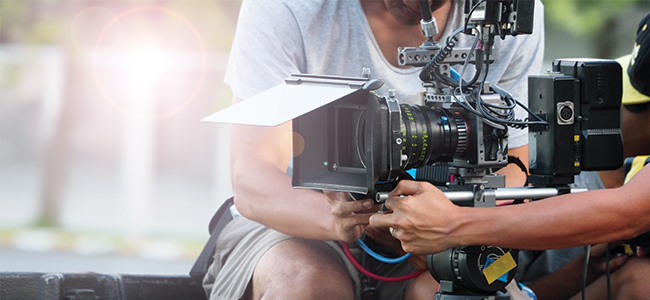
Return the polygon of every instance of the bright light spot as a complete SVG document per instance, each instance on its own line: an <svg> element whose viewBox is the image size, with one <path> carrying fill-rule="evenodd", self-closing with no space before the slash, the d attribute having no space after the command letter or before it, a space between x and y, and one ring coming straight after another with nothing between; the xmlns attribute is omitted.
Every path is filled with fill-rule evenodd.
<svg viewBox="0 0 650 300"><path fill-rule="evenodd" d="M129 56L127 63L127 69L129 78L135 86L139 86L145 89L148 88L152 88L154 84L158 81L162 73L166 68L166 63L165 54L159 48L143 48L135 51Z"/></svg>
<svg viewBox="0 0 650 300"><path fill-rule="evenodd" d="M305 141L303 137L299 133L295 132L289 132L282 135L280 139L281 147L280 149L284 156L288 156L293 155L293 157L297 157L299 155L304 151L305 147Z"/></svg>

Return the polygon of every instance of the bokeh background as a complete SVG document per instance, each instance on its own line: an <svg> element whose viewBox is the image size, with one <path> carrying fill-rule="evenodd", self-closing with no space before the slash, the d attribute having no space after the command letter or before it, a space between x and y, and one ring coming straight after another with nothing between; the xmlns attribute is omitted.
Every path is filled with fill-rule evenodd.
<svg viewBox="0 0 650 300"><path fill-rule="evenodd" d="M207 239L207 223L221 203L231 195L228 159L228 127L199 120L230 105L231 91L222 81L235 28L241 0L0 0L0 271L86 271L128 273L186 273ZM570 57L615 58L631 52L638 22L650 9L650 0L544 0L546 17L545 69L553 59Z"/></svg>

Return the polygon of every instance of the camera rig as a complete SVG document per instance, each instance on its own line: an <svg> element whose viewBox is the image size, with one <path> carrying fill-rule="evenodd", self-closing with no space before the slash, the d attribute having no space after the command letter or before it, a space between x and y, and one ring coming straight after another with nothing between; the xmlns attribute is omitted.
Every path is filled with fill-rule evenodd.
<svg viewBox="0 0 650 300"><path fill-rule="evenodd" d="M384 81L370 78L368 70L362 71L363 77L350 77L298 74L291 75L284 83L204 119L218 122L274 126L293 119L293 131L304 139L304 149L294 148L292 183L294 187L349 192L356 198L370 197L381 203L400 179L426 180L440 187L452 202L466 206L496 206L496 200L515 199L540 199L560 194L586 190L568 187L574 176L584 170L617 169L623 162L619 110L621 95L621 67L613 60L555 60L552 73L529 77L529 110L505 90L486 81L495 37L532 33L534 0L465 0L465 26L456 30L442 46L434 41L437 29L426 0L420 0L423 16L422 29L426 39L420 47L399 48L397 54L400 65L421 67L422 105L401 104L391 89L385 96L376 93ZM427 257L429 270L442 286L435 299L510 299L507 295L499 294L514 277L518 250L487 246L463 246ZM492 172L508 164L508 129L530 128L530 180L535 186L505 188L505 178ZM507 256L514 260L514 266L490 281L485 274L488 265ZM471 34L476 38L470 48L454 48L459 34ZM518 105L528 111L529 117L523 120L515 119L514 108ZM468 64L474 64L476 72L470 80L464 80ZM266 107L276 114L252 115L250 111L264 111ZM460 72L452 67L460 65Z"/></svg>

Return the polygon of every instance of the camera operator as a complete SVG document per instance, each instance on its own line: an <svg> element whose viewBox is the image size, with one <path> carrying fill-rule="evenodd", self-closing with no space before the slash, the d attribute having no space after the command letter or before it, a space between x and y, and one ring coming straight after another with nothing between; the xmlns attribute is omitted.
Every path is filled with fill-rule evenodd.
<svg viewBox="0 0 650 300"><path fill-rule="evenodd" d="M427 183L408 181L401 182L385 204L393 213L375 215L370 219L371 226L392 227L395 236L400 239L405 250L420 253L430 253L442 251L454 246L485 244L523 249L550 249L608 242L629 239L650 230L650 190L646 186L650 179L650 167L645 166L627 184L623 185L625 174L623 170L581 173L576 179L576 184L602 190L559 196L521 205L496 208L464 208L453 205L439 190ZM632 66L628 68L630 55L619 59L624 72L621 116L625 158L650 154L650 53L650 30L646 31L650 18L650 14L640 22ZM579 300L583 277L584 257L582 248L572 248L537 252L525 251L520 257L520 272L524 273L523 282L536 292L538 299L566 299L572 296ZM637 249L638 257L616 256L610 262L612 295L619 299L647 299L650 288L650 260L646 257L648 249ZM607 249L606 244L592 247L588 271L586 295L591 299L607 296L606 286L604 254Z"/></svg>
<svg viewBox="0 0 650 300"><path fill-rule="evenodd" d="M534 290L537 295L538 299L565 299L576 294L581 289L585 250L582 246L573 248L542 251L520 251L518 274L522 275L520 281ZM626 157L632 157L650 154L650 97L640 93L631 85L626 71L624 72L621 114L622 128L625 149L624 153ZM643 262L638 259L628 260L629 255L618 255L611 260L609 264L611 278L616 284L614 290L619 290L624 286L625 291L637 290L641 288L649 289L649 286L640 285L637 281L629 279L622 280L618 278L627 278L649 273L650 269L646 258ZM605 295L606 273L604 254L607 249L606 245L599 245L591 248L589 270L587 281L587 295ZM576 185L593 189L616 188L623 185L625 174L623 168L614 171L584 172L576 177ZM628 66L631 54L617 59L624 69ZM619 243L616 243L609 248L613 248ZM645 273L641 272L646 267Z"/></svg>
<svg viewBox="0 0 650 300"><path fill-rule="evenodd" d="M644 56L650 54L650 50L647 45L650 31L643 30L650 21L650 13L640 23L638 27L637 46L634 53L617 59L623 69L623 91L621 111L621 126L624 142L624 157L631 157L650 155L650 97L639 92L631 83L627 71L631 59L634 55L637 63L630 66L639 90L650 91L646 86L647 78L643 73L648 74ZM583 247L542 251L520 251L518 273L520 280L536 292L538 299L565 299L575 294L581 289L585 255ZM634 259L630 261L628 255L618 255L609 261L609 269L614 286L614 295L620 290L629 292L633 291L647 293L650 288L647 283L650 270L647 260ZM609 248L605 245L591 247L589 270L587 278L587 295L606 295L606 269L604 252ZM576 185L593 189L616 188L624 185L625 172L623 167L617 171L582 172L575 180ZM641 278L641 282L633 278ZM609 247L615 247L617 243Z"/></svg>
<svg viewBox="0 0 650 300"><path fill-rule="evenodd" d="M378 291L380 299L432 299L436 284L428 271L414 280L394 283L375 283L363 278L343 254L340 241L352 243L362 236L372 212L378 211L371 200L353 201L344 193L322 193L311 190L293 189L288 171L292 153L292 140L297 139L291 131L291 121L273 128L237 125L231 128L231 174L236 208L243 217L236 217L222 231L217 242L215 260L203 282L212 299L360 299L362 290L370 286ZM282 0L244 1L242 6L225 80L234 93L233 104L281 83L291 73L330 74L360 77L362 68L370 68L372 78L382 78L387 82L379 93L387 94L387 88L395 89L401 103L420 104L421 81L418 76L421 68L399 68L397 61L397 47L418 46L424 40L420 26L421 13L418 1L408 0L339 0L286 1ZM543 5L537 0L533 34L495 40L494 61L487 79L511 92L519 100L526 100L527 76L539 72L543 54ZM442 40L464 25L463 12L464 2L459 0L433 0L429 3L441 32L433 39ZM357 257L372 271L383 276L403 276L415 272L409 264L387 265L378 262L358 252ZM527 133L523 130L512 130L509 139L510 154L527 158ZM368 230L367 235L381 241L386 231ZM522 184L525 178L516 179L509 175L505 167L509 185ZM468 36L460 38L459 47L469 46L473 39ZM515 167L510 170L515 175L524 175Z"/></svg>
<svg viewBox="0 0 650 300"><path fill-rule="evenodd" d="M493 208L482 208L460 207L449 201L442 192L429 183L413 181L401 181L386 202L386 206L393 213L373 215L370 219L371 226L393 228L394 236L401 241L404 251L415 253L437 253L453 247L464 245L491 245L503 247L535 250L561 248L629 239L650 230L650 190L646 187L650 179L650 167L646 166L641 170L626 184L619 188L584 192L553 197L527 204ZM646 274L650 267L649 262L644 258L645 269ZM645 284L645 292L648 288L647 274L642 279Z"/></svg>

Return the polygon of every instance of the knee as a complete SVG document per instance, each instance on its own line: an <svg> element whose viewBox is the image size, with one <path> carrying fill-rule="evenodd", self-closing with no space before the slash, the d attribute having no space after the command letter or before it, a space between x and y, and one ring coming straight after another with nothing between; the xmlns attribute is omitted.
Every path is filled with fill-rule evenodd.
<svg viewBox="0 0 650 300"><path fill-rule="evenodd" d="M354 299L354 291L352 282L346 270L337 261L326 254L322 249L314 248L313 245L303 244L296 240L291 240L273 248L266 253L256 268L253 277L253 289L254 299Z"/></svg>
<svg viewBox="0 0 650 300"><path fill-rule="evenodd" d="M635 257L630 259L627 263L614 273L614 282L617 293L617 299L647 299L650 292L650 258L639 258Z"/></svg>
<svg viewBox="0 0 650 300"><path fill-rule="evenodd" d="M319 262L310 264L295 265L293 269L296 271L287 279L287 283L284 288L294 290L297 299L354 299L354 289L350 278L346 270L335 263L326 265Z"/></svg>

